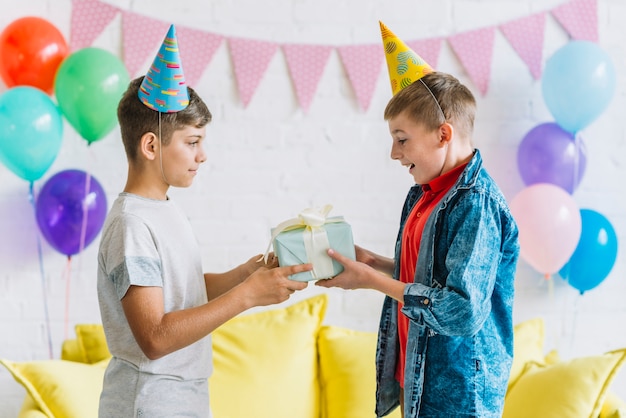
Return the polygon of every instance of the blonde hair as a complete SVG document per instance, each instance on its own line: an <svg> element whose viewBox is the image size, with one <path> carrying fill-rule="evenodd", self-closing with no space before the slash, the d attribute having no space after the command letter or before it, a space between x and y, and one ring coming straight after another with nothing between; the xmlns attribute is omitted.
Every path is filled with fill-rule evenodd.
<svg viewBox="0 0 626 418"><path fill-rule="evenodd" d="M476 101L470 90L450 74L439 72L433 72L426 75L419 80L414 82L394 95L387 105L384 112L384 119L389 120L403 113L415 122L423 124L428 130L435 130L445 122L450 123L462 137L471 138L473 131L476 108Z"/></svg>

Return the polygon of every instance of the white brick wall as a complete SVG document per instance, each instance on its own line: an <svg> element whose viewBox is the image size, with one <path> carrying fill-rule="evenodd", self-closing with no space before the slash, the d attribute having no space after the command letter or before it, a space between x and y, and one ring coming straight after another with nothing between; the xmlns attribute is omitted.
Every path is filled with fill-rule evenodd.
<svg viewBox="0 0 626 418"><path fill-rule="evenodd" d="M390 139L381 115L390 93L384 67L368 112L361 112L336 53L332 53L309 112L304 115L297 105L282 53L276 55L249 106L245 110L239 101L227 48L223 43L196 88L214 113L206 147L210 157L190 190L173 190L170 195L185 207L197 231L206 270L223 271L265 249L270 227L308 206L330 203L353 224L355 240L363 246L391 256L401 204L412 181L399 164L389 159ZM359 44L380 42L377 20L384 20L401 38L412 39L451 35L462 31L495 25L556 6L564 0L457 0L391 1L359 0L177 1L119 0L110 2L123 9L217 33L283 43ZM620 241L618 259L612 272L601 286L581 296L557 277L551 294L544 279L522 260L518 269L515 322L541 315L547 320L548 348L559 348L563 357L592 354L626 346L624 329L626 282L626 199L624 192L626 137L622 121L626 104L626 49L623 45L626 6L619 0L599 0L600 46L612 56L619 77L616 94L608 109L582 133L588 150L587 171L575 198L580 207L594 208L611 220ZM48 352L34 220L26 183L0 164L0 357L13 360L46 359ZM475 138L488 167L509 199L523 188L516 166L516 149L524 134L538 123L553 120L543 102L540 82L534 81L501 34L497 33L489 94L480 98ZM125 183L126 162L117 131L88 148L66 122L62 151L43 181L62 169L76 168L88 170L101 182L111 203ZM75 323L100 322L95 291L96 243L72 260L70 284L69 337ZM332 291L326 322L366 330L376 330L382 296L369 291ZM42 242L55 358L65 334L66 259ZM0 1L0 30L20 16L37 15L49 19L69 38L70 0ZM0 372L0 417L16 416L24 393L3 368ZM543 61L568 41L563 29L548 15ZM438 68L454 74L476 91L447 44L443 44ZM120 21L117 17L94 45L120 54ZM626 373L622 372L612 388L626 399ZM312 286L293 297L292 302L322 291Z"/></svg>

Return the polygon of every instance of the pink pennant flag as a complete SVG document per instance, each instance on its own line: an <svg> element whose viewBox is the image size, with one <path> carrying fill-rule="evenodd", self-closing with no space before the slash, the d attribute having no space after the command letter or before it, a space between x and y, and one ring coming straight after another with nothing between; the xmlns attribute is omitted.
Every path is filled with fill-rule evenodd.
<svg viewBox="0 0 626 418"><path fill-rule="evenodd" d="M309 108L329 57L332 50L332 46L314 45L301 45L291 44L282 46L286 59L289 70L295 89L299 104L306 112Z"/></svg>
<svg viewBox="0 0 626 418"><path fill-rule="evenodd" d="M148 59L154 57L165 36L168 31L170 24L159 20L154 19L130 12L122 11L123 58L125 63L131 77L136 76ZM143 73L147 72L147 69Z"/></svg>
<svg viewBox="0 0 626 418"><path fill-rule="evenodd" d="M486 94L489 85L493 52L495 35L495 27L489 27L454 35L448 38L449 43L465 69L472 80L478 88L482 95Z"/></svg>
<svg viewBox="0 0 626 418"><path fill-rule="evenodd" d="M117 8L106 3L96 0L72 0L71 24L70 35L70 50L73 51L91 46L95 39L99 36L120 10Z"/></svg>
<svg viewBox="0 0 626 418"><path fill-rule="evenodd" d="M228 38L229 45L239 92L242 102L246 108L257 88L275 53L278 48L278 44L269 42L239 38Z"/></svg>
<svg viewBox="0 0 626 418"><path fill-rule="evenodd" d="M574 40L584 40L594 42L598 42L598 27L597 4L597 0L573 0L573 1L563 4L551 10L553 17L558 21Z"/></svg>
<svg viewBox="0 0 626 418"><path fill-rule="evenodd" d="M338 47L337 49L348 76L356 95L358 101L362 109L366 111L370 104L382 66L384 55L384 51L379 43L370 45L354 45Z"/></svg>
<svg viewBox="0 0 626 418"><path fill-rule="evenodd" d="M540 79L541 75L542 56L545 27L545 12L542 12L506 23L499 27L502 33L520 57L526 64L535 80Z"/></svg>
<svg viewBox="0 0 626 418"><path fill-rule="evenodd" d="M222 43L223 36L203 31L182 26L177 26L177 35L182 65L185 73L185 77L187 84L193 87L200 79L204 71L209 64L216 51Z"/></svg>
<svg viewBox="0 0 626 418"><path fill-rule="evenodd" d="M410 48L427 62L432 68L436 70L438 62L442 42L442 38L432 38L430 39L425 39L409 41L405 42Z"/></svg>

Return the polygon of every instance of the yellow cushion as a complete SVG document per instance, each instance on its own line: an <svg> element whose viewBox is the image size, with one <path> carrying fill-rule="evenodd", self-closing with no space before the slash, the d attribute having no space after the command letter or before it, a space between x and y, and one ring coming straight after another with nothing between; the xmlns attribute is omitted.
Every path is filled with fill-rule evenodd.
<svg viewBox="0 0 626 418"><path fill-rule="evenodd" d="M535 318L520 323L514 326L514 353L509 380L509 388L521 375L528 362L544 363L544 350L545 328L543 319L539 318Z"/></svg>
<svg viewBox="0 0 626 418"><path fill-rule="evenodd" d="M85 363L92 364L107 359L111 357L106 341L104 330L102 324L79 324L75 326L76 338Z"/></svg>
<svg viewBox="0 0 626 418"><path fill-rule="evenodd" d="M358 418L375 417L375 393L376 389L375 372L375 358L377 334L373 332L363 332L332 326L325 326L320 329L318 340L318 345L320 361L320 382L322 393L322 418ZM400 417L400 409L398 408L388 417Z"/></svg>
<svg viewBox="0 0 626 418"><path fill-rule="evenodd" d="M597 356L583 357L548 365L542 365L530 363L519 379L510 387L506 397L503 418L525 418L529 417L562 418L597 417L600 413L606 394L607 389L626 356L626 348Z"/></svg>
<svg viewBox="0 0 626 418"><path fill-rule="evenodd" d="M108 360L91 365L63 360L49 360L25 362L13 362L6 360L0 360L1 364L5 366L17 381L22 384L39 409L48 417L79 417L84 418L97 417L99 399L104 373Z"/></svg>
<svg viewBox="0 0 626 418"><path fill-rule="evenodd" d="M319 391L318 384L316 338L326 310L327 298L324 293L286 307L239 316L229 321L213 332L214 373L209 380L211 405L215 417L224 418L254 417L259 418L317 418L319 414Z"/></svg>
<svg viewBox="0 0 626 418"><path fill-rule="evenodd" d="M618 397L614 392L608 391L603 405L600 414L600 418L613 418L626 417L626 402Z"/></svg>
<svg viewBox="0 0 626 418"><path fill-rule="evenodd" d="M44 418L48 417L38 408L38 406L30 395L26 392L22 406L18 414L18 418Z"/></svg>
<svg viewBox="0 0 626 418"><path fill-rule="evenodd" d="M84 363L85 361L84 355L80 347L77 339L68 339L62 342L61 360L65 360L79 362Z"/></svg>

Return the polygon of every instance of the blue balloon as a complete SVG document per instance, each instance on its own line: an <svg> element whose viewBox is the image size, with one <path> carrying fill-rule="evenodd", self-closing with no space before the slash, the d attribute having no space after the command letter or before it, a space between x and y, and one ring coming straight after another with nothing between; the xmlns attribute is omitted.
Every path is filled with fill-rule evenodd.
<svg viewBox="0 0 626 418"><path fill-rule="evenodd" d="M40 179L53 163L61 147L63 128L61 112L51 99L42 91L33 87L21 86L9 89L0 96L0 161L18 176L30 182Z"/></svg>
<svg viewBox="0 0 626 418"><path fill-rule="evenodd" d="M567 280L569 284L583 293L598 286L608 275L613 267L617 256L617 237L614 229L610 222L601 214L589 209L581 209L582 227L581 236L577 247L569 261L558 273Z"/></svg>
<svg viewBox="0 0 626 418"><path fill-rule="evenodd" d="M616 76L614 67L610 58L597 44L587 41L572 41L558 50L547 60L542 77L542 90L544 101L557 123L565 130L572 133L577 133L596 119L605 109L613 97L616 86Z"/></svg>

